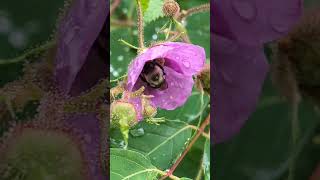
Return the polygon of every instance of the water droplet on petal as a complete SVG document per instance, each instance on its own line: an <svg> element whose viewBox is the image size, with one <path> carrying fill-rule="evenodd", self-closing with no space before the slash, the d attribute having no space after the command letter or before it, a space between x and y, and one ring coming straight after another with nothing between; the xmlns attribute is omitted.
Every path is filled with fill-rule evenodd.
<svg viewBox="0 0 320 180"><path fill-rule="evenodd" d="M183 62L183 64L186 68L190 68L190 62L185 60L183 60L182 64Z"/></svg>
<svg viewBox="0 0 320 180"><path fill-rule="evenodd" d="M233 82L233 80L231 78L226 72L222 71L221 70L221 74L224 81L228 84L232 84Z"/></svg>
<svg viewBox="0 0 320 180"><path fill-rule="evenodd" d="M232 3L232 7L235 12L242 18L245 20L250 21L254 20L255 16L256 18L257 11L256 7L253 1L243 0L233 0Z"/></svg>
<svg viewBox="0 0 320 180"><path fill-rule="evenodd" d="M287 31L288 31L289 27L285 22L284 20L279 17L275 17L271 16L269 20L270 22L270 24L273 30L277 31L275 32L283 33Z"/></svg>

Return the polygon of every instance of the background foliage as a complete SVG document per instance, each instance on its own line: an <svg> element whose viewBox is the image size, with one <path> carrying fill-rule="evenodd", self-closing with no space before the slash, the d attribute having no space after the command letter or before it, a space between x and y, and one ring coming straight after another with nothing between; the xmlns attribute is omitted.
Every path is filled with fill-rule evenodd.
<svg viewBox="0 0 320 180"><path fill-rule="evenodd" d="M319 116L315 113L313 104L307 101L303 101L299 111L299 119L301 132L298 147L292 150L291 143L291 132L290 105L280 99L279 94L272 85L270 77L264 83L262 94L260 98L258 107L241 130L240 134L228 142L214 146L214 172L216 179L231 180L237 179L238 180L284 180L288 178L288 174L289 160L291 156L296 157L295 180L308 180L315 168L318 164L320 159L319 153L320 147L320 143L315 143L315 139L320 131L319 120ZM305 0L304 3L306 8L317 6L320 7L319 1L315 0ZM270 56L270 50L266 48L265 55Z"/></svg>

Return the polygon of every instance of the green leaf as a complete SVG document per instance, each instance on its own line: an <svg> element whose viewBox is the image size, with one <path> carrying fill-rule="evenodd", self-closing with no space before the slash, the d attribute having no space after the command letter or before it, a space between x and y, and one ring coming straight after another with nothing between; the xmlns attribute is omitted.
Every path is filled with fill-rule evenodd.
<svg viewBox="0 0 320 180"><path fill-rule="evenodd" d="M205 180L210 180L210 140L207 139L205 143L204 150L202 165L203 167Z"/></svg>
<svg viewBox="0 0 320 180"><path fill-rule="evenodd" d="M144 14L148 8L150 0L141 0L142 10Z"/></svg>
<svg viewBox="0 0 320 180"><path fill-rule="evenodd" d="M157 179L157 177L160 171L155 167L151 164L150 160L142 154L134 151L112 148L110 150L110 178L114 180L137 180L146 179L150 180Z"/></svg>
<svg viewBox="0 0 320 180"><path fill-rule="evenodd" d="M192 179L184 177L180 178L180 180L192 180Z"/></svg>
<svg viewBox="0 0 320 180"><path fill-rule="evenodd" d="M147 23L148 23L157 19L163 16L162 7L164 2L162 1L164 0L144 0L143 2L142 0L143 7L142 7L143 9L145 8L144 12L144 22ZM146 9L145 7L146 3L147 5Z"/></svg>
<svg viewBox="0 0 320 180"><path fill-rule="evenodd" d="M169 168L171 163L175 160L184 149L185 145L192 134L192 130L189 125L183 122L179 121L171 121L167 120L166 122L159 125L155 125L144 122L138 124L136 128L144 128L144 135L138 137L134 136L130 136L129 141L129 149L133 149L143 153L152 160L152 164L161 169L165 169Z"/></svg>

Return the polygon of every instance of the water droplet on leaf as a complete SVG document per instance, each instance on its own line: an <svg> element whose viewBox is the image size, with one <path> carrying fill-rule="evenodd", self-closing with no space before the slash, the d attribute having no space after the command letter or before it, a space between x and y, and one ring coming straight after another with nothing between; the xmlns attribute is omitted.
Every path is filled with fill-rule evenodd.
<svg viewBox="0 0 320 180"><path fill-rule="evenodd" d="M130 134L135 137L143 136L144 134L144 129L142 128L137 128L139 129L134 129L130 130Z"/></svg>

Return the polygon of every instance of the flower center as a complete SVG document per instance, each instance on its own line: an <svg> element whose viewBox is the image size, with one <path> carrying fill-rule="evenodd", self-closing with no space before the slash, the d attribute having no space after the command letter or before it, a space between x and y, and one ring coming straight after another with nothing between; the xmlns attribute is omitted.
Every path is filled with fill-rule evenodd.
<svg viewBox="0 0 320 180"><path fill-rule="evenodd" d="M142 71L140 75L141 80L142 80L147 83L148 86L158 89L163 90L167 88L167 84L165 80L165 75L164 68L155 60L151 60L153 61L146 62Z"/></svg>

